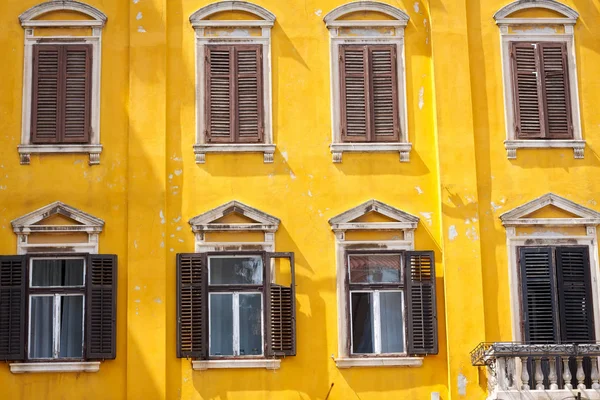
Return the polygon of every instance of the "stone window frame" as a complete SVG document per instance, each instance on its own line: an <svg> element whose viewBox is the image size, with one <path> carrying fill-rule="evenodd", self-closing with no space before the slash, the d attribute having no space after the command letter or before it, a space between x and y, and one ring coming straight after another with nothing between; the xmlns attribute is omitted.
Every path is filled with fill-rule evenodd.
<svg viewBox="0 0 600 400"><path fill-rule="evenodd" d="M323 18L330 35L330 63L332 140L330 149L334 163L342 163L343 152L399 152L401 162L409 162L412 145L409 141L408 129L405 56L404 31L410 18L407 13L393 6L375 1L360 1L346 4L338 7L331 11ZM341 93L339 68L340 46L346 44L378 44L395 45L397 53L397 87L400 134L398 142L380 142L348 143L342 141L341 124ZM345 15L361 11L369 11L381 13L394 18L394 20L339 20ZM382 28L389 28L390 35L382 35L378 30ZM351 30L359 33L355 35L348 35Z"/></svg>
<svg viewBox="0 0 600 400"><path fill-rule="evenodd" d="M245 1L221 1L201 8L190 16L190 21L195 33L195 75L196 79L195 94L196 131L194 149L196 163L203 165L206 161L206 153L234 153L238 152L263 153L263 163L273 163L275 147L273 135L271 39L271 31L276 18L274 14L262 7ZM205 50L207 45L235 45L238 44L256 44L262 46L263 82L262 86L263 94L263 112L264 124L263 143L207 143L205 132L205 84L206 80L205 65ZM262 20L205 20L212 15L224 11L240 11L247 12L262 18ZM217 36L206 36L206 30L211 28L234 29L235 35ZM251 28L260 28L261 36L251 36Z"/></svg>
<svg viewBox="0 0 600 400"><path fill-rule="evenodd" d="M24 51L22 121L21 142L18 148L21 165L30 165L31 154L63 153L80 153L89 154L89 165L98 165L103 147L100 141L100 123L101 105L100 101L101 87L101 54L102 32L107 20L106 15L95 7L76 1L48 1L30 8L19 16L20 22L25 31ZM89 44L92 48L91 94L90 139L89 144L31 144L31 123L33 80L33 45L56 43L62 44ZM89 28L92 32L92 36L35 36L35 28ZM75 11L92 18L88 20L39 20L35 18L54 11Z"/></svg>
<svg viewBox="0 0 600 400"><path fill-rule="evenodd" d="M553 0L538 0L534 2L523 0L517 0L501 9L493 15L500 31L501 41L502 75L504 90L504 106L506 129L506 138L504 142L508 159L516 159L517 148L573 148L575 160L584 158L585 140L583 140L581 122L574 33L574 26L579 16L577 12L569 7ZM569 86L573 132L573 138L556 140L544 139L530 139L524 140L516 139L515 126L515 102L510 51L511 43L520 41L533 42L550 42L565 43L567 48ZM551 10L561 14L562 18L509 18L510 14L518 11L535 8ZM561 26L565 33L545 32L543 27L550 25ZM517 33L511 33L511 29L517 28L523 25L532 26L541 28Z"/></svg>

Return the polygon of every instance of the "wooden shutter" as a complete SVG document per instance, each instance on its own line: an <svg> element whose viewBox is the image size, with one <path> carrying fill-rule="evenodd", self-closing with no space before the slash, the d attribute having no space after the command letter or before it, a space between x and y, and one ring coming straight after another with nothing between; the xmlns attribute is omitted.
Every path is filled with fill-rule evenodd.
<svg viewBox="0 0 600 400"><path fill-rule="evenodd" d="M561 338L563 342L574 343L586 343L595 342L593 310L593 302L591 290L591 282L588 247L558 247L556 251L556 261L558 294L560 309Z"/></svg>
<svg viewBox="0 0 600 400"><path fill-rule="evenodd" d="M208 278L205 254L196 253L177 255L177 358L193 358L206 359L208 350Z"/></svg>
<svg viewBox="0 0 600 400"><path fill-rule="evenodd" d="M49 45L35 45L33 48L33 72L32 93L31 138L32 142L38 144L59 142L60 138L59 132L60 128L59 116L61 109L61 99L62 89L60 84L61 68L61 46Z"/></svg>
<svg viewBox="0 0 600 400"><path fill-rule="evenodd" d="M543 96L541 84L539 51L538 53L536 43L513 42L511 45L511 54L513 73L513 80L515 111L515 123L516 137L519 139L525 139L540 138L544 137L545 128L543 114Z"/></svg>
<svg viewBox="0 0 600 400"><path fill-rule="evenodd" d="M263 132L262 75L262 45L244 45L235 47L236 85L236 113L235 118L237 127L236 132L236 142L252 142L256 143L262 141Z"/></svg>
<svg viewBox="0 0 600 400"><path fill-rule="evenodd" d="M438 354L437 310L436 301L435 261L433 251L406 251L405 257L406 294L408 339L408 353L417 355Z"/></svg>
<svg viewBox="0 0 600 400"><path fill-rule="evenodd" d="M546 137L552 139L567 139L572 138L572 125L570 99L566 43L540 43L539 45L543 67L541 77L544 87L545 113Z"/></svg>
<svg viewBox="0 0 600 400"><path fill-rule="evenodd" d="M206 75L207 79L206 90L206 112L207 122L206 127L207 141L215 143L220 142L233 142L233 115L234 93L233 89L234 85L234 71L233 62L234 54L232 46L206 46Z"/></svg>
<svg viewBox="0 0 600 400"><path fill-rule="evenodd" d="M558 339L558 316L555 281L553 276L552 257L552 249L548 247L521 247L519 251L522 288L522 296L524 335L526 343L556 343Z"/></svg>
<svg viewBox="0 0 600 400"><path fill-rule="evenodd" d="M370 125L369 99L368 70L368 46L342 45L340 49L341 56L340 61L340 69L341 73L340 80L341 93L340 97L341 109L341 126L342 140L346 142L364 142L368 141L368 128Z"/></svg>
<svg viewBox="0 0 600 400"><path fill-rule="evenodd" d="M67 143L86 143L89 141L91 110L91 59L92 49L91 45L69 45L63 46L64 56L63 99L63 117L62 142Z"/></svg>
<svg viewBox="0 0 600 400"><path fill-rule="evenodd" d="M396 45L379 45L377 46L369 46L370 82L372 95L370 104L372 115L372 134L371 141L382 142L389 142L399 140L400 127L399 128L398 108L396 58Z"/></svg>
<svg viewBox="0 0 600 400"><path fill-rule="evenodd" d="M295 276L294 253L267 253L265 260L266 278L267 307L266 311L267 353L268 356L296 356L296 318L295 295ZM270 274L271 259L284 258L289 260L291 268L291 284L289 287L276 284L271 282Z"/></svg>
<svg viewBox="0 0 600 400"><path fill-rule="evenodd" d="M116 355L117 283L117 255L93 254L88 256L87 265L86 306L86 329L85 333L86 343L86 359L114 359Z"/></svg>
<svg viewBox="0 0 600 400"><path fill-rule="evenodd" d="M24 360L25 356L25 336L26 274L26 260L25 256L0 256L0 360Z"/></svg>

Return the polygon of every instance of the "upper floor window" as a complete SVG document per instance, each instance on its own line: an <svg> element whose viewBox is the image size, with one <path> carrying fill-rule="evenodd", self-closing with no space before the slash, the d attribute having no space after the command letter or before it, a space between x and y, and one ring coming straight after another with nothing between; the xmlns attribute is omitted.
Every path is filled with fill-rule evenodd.
<svg viewBox="0 0 600 400"><path fill-rule="evenodd" d="M386 4L375 2L355 2L338 7L326 15L324 19L330 32L331 48L332 143L331 150L334 162L341 162L343 152L399 152L401 161L408 162L411 148L408 138L408 129L406 107L406 92L404 58L404 30L409 18L405 12ZM375 20L349 19L357 13L366 11L378 13L382 16Z"/></svg>
<svg viewBox="0 0 600 400"><path fill-rule="evenodd" d="M196 69L197 73L196 112L196 139L194 147L197 163L206 163L206 153L241 152L254 152L263 153L264 163L272 163L275 146L273 137L271 87L271 29L274 24L275 16L267 10L251 3L235 1L222 1L203 7L189 17L196 34ZM249 13L260 19L247 19Z"/></svg>
<svg viewBox="0 0 600 400"><path fill-rule="evenodd" d="M50 1L31 8L19 17L25 32L24 73L22 131L20 149L21 164L29 164L31 153L88 153L90 165L99 163L99 158L102 148L100 141L100 86L101 36L106 17L102 12L88 5L78 2L60 2ZM58 20L53 18L53 13L59 13L64 10L80 13L87 19ZM70 35L58 34L56 28L70 28Z"/></svg>

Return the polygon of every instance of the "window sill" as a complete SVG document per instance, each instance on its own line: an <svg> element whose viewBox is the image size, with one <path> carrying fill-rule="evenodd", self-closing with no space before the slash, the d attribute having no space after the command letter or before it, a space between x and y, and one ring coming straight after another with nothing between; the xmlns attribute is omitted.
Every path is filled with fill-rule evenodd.
<svg viewBox="0 0 600 400"><path fill-rule="evenodd" d="M33 152L34 154L51 153L82 153L89 154L89 165L98 165L100 162L100 154L102 151L102 145L94 144L50 144L46 145L32 144L18 145L18 151L20 155L21 165L30 165L30 156Z"/></svg>
<svg viewBox="0 0 600 400"><path fill-rule="evenodd" d="M280 369L281 360L277 359L239 359L237 360L200 360L192 361L193 370L203 371L209 369L239 369L262 368L270 370L276 370Z"/></svg>
<svg viewBox="0 0 600 400"><path fill-rule="evenodd" d="M572 139L572 140L535 140L507 140L504 142L507 153L507 159L516 159L516 151L520 148L572 148L574 152L574 159L583 159L584 155L585 141Z"/></svg>
<svg viewBox="0 0 600 400"><path fill-rule="evenodd" d="M339 369L342 369L356 367L421 367L423 364L423 357L391 357L387 358L383 357L375 358L368 358L339 358L335 359L336 365Z"/></svg>
<svg viewBox="0 0 600 400"><path fill-rule="evenodd" d="M38 363L10 363L10 370L13 374L26 373L53 373L76 372L98 372L100 368L100 362L42 362Z"/></svg>
<svg viewBox="0 0 600 400"><path fill-rule="evenodd" d="M273 158L275 150L275 144L248 143L249 144L244 143L228 144L225 143L221 144L194 144L194 151L197 164L205 164L205 157L206 153L219 153L242 152L263 153L264 163L273 163Z"/></svg>
<svg viewBox="0 0 600 400"><path fill-rule="evenodd" d="M334 163L341 163L343 152L400 152L400 162L410 162L410 152L412 147L412 143L331 143L330 148Z"/></svg>

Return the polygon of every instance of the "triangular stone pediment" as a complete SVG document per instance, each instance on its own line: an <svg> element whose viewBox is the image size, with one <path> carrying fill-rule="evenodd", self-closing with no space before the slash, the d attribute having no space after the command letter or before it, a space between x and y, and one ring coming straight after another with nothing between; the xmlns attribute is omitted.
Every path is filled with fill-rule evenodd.
<svg viewBox="0 0 600 400"><path fill-rule="evenodd" d="M561 226L596 225L600 224L600 213L596 211L576 203L572 201L552 193L549 193L522 205L501 215L500 218L504 226Z"/></svg>
<svg viewBox="0 0 600 400"><path fill-rule="evenodd" d="M18 233L39 232L74 231L97 232L101 232L104 225L104 221L82 211L58 201L13 220L11 223L14 231Z"/></svg>
<svg viewBox="0 0 600 400"><path fill-rule="evenodd" d="M373 229L415 229L419 221L418 217L388 205L377 200L370 200L362 204L336 216L330 219L329 222L333 230L358 230L362 229L366 230Z"/></svg>
<svg viewBox="0 0 600 400"><path fill-rule="evenodd" d="M280 221L279 219L255 208L249 206L237 201L231 201L218 207L192 218L189 222L192 227L194 232L209 231L256 231L275 232L278 228Z"/></svg>

